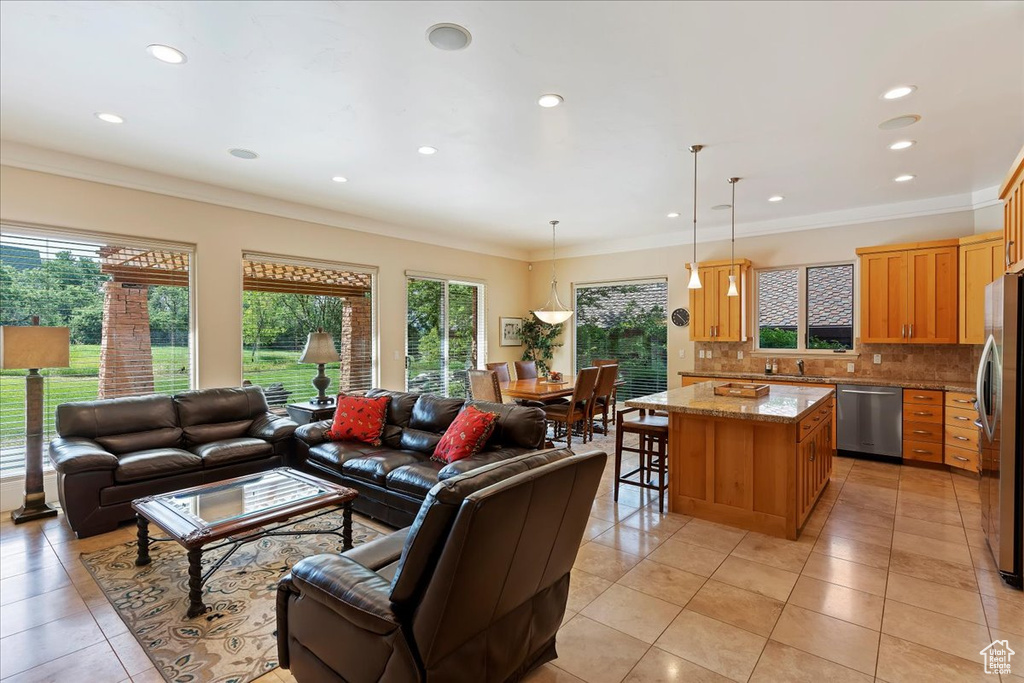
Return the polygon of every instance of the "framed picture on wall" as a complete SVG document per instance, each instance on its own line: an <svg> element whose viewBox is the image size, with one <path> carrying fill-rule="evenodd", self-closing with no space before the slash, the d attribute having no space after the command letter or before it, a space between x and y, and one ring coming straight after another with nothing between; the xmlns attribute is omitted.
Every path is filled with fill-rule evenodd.
<svg viewBox="0 0 1024 683"><path fill-rule="evenodd" d="M520 335L523 322L523 318L511 317L500 317L500 346L522 346L522 341Z"/></svg>

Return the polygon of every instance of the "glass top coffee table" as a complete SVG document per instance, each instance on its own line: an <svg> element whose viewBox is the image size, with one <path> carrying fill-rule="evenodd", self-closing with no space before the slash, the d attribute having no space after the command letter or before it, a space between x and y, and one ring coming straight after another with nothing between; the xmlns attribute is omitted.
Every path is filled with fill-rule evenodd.
<svg viewBox="0 0 1024 683"><path fill-rule="evenodd" d="M186 549L189 563L189 605L187 616L191 618L206 612L202 598L202 587L211 576L243 544L269 536L288 536L318 534L332 534L341 537L343 551L352 548L351 502L358 496L356 491L290 468L276 469L135 500L131 505L137 514L137 566L150 564L149 547L155 541L174 540ZM343 510L341 526L330 529L304 530L289 529L292 525L335 512L339 508ZM202 565L203 553L229 548L204 574ZM151 538L148 531L150 522L167 534L169 538Z"/></svg>

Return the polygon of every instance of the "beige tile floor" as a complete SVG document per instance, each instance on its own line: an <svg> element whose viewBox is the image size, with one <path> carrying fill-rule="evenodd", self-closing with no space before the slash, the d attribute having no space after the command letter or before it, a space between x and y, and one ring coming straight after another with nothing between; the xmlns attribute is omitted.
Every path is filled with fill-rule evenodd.
<svg viewBox="0 0 1024 683"><path fill-rule="evenodd" d="M602 483L573 574L566 617L558 636L558 659L531 674L530 681L644 682L649 681L868 681L907 682L999 680L983 673L979 650L995 638L1007 638L1019 654L1018 675L1003 678L1003 683L1024 683L1024 594L1001 584L984 547L976 482L967 476L917 468L839 458L831 482L799 541L790 542L672 514L658 514L653 494L625 488L617 504L611 499L611 465ZM79 554L133 539L132 527L79 542L61 518L14 527L5 514L0 525L0 678L3 682L52 681L160 681L159 675L78 559ZM295 680L279 669L261 678L260 683Z"/></svg>

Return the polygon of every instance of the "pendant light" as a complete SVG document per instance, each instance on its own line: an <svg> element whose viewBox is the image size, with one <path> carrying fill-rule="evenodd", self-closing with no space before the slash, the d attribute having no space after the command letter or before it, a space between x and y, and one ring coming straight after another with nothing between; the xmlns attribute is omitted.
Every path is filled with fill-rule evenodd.
<svg viewBox="0 0 1024 683"><path fill-rule="evenodd" d="M557 282L555 270L555 255L556 251L555 234L555 227L560 222L553 219L550 223L552 230L552 274L550 294L547 303L540 309L532 312L542 322L553 325L563 323L573 315L573 311L566 308L559 299L557 291Z"/></svg>
<svg viewBox="0 0 1024 683"><path fill-rule="evenodd" d="M732 177L727 180L732 186L731 232L731 258L729 280L729 286L727 294L728 297L738 297L739 294L736 282L737 278L735 274L735 200L736 184L741 179L737 177Z"/></svg>
<svg viewBox="0 0 1024 683"><path fill-rule="evenodd" d="M703 287L699 275L696 253L697 205L697 155L703 147L703 145L693 145L688 148L693 155L694 163L694 180L693 203L693 260L691 263L691 273L688 285L688 289L699 289Z"/></svg>

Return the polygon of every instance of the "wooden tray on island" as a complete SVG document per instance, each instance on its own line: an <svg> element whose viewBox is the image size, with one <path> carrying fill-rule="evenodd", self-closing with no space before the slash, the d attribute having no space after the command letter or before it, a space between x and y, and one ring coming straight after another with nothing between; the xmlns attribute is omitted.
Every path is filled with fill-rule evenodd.
<svg viewBox="0 0 1024 683"><path fill-rule="evenodd" d="M770 385L764 384L732 382L720 385L714 387L714 394L721 396L727 396L745 398L759 398L766 395L770 392Z"/></svg>

